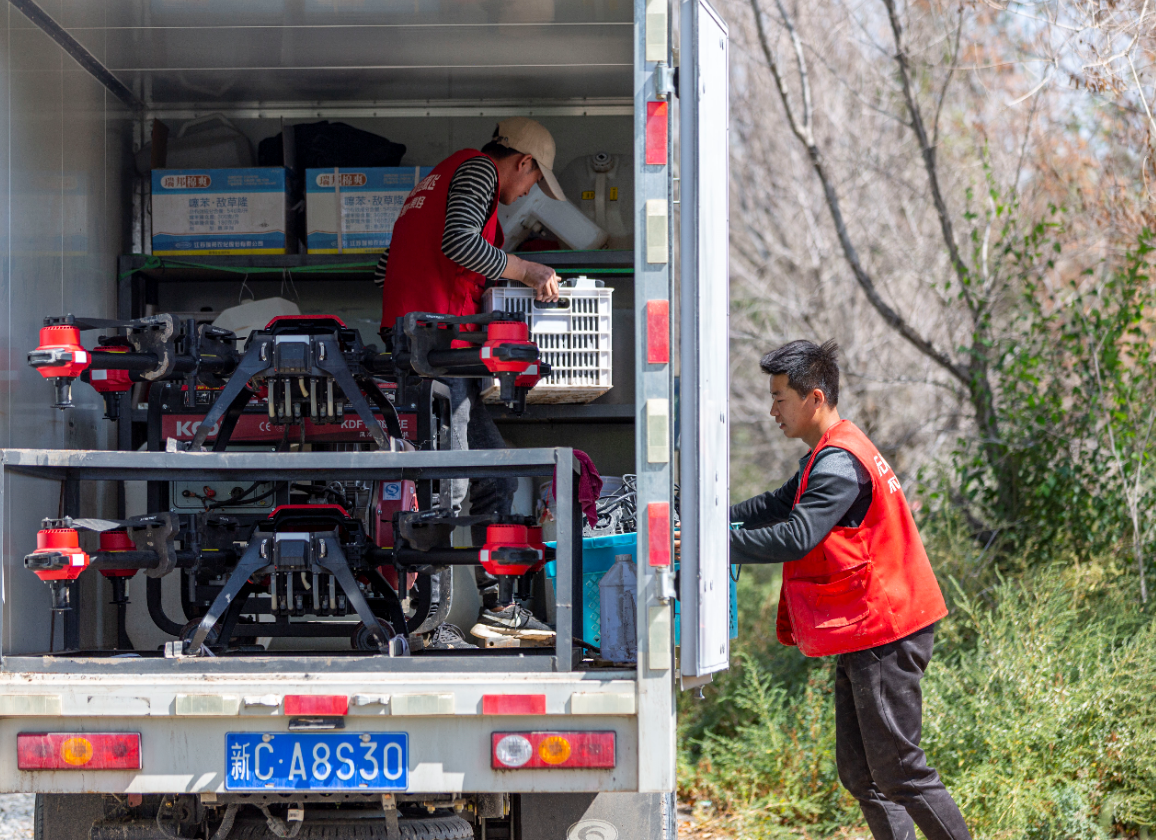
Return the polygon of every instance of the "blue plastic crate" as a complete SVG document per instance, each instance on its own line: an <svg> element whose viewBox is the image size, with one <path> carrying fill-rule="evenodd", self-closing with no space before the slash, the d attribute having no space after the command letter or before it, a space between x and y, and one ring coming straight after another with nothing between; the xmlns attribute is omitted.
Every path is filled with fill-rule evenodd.
<svg viewBox="0 0 1156 840"><path fill-rule="evenodd" d="M637 560L637 534L622 534L583 538L582 604L583 608L583 640L595 645L600 645L600 599L599 584L602 577L613 566L616 555L629 554ZM554 580L556 575L555 562L546 563L546 570L550 579ZM546 543L553 548L555 543Z"/></svg>
<svg viewBox="0 0 1156 840"><path fill-rule="evenodd" d="M582 602L583 610L583 640L595 645L600 645L600 600L599 583L604 574L611 568L617 555L630 554L633 559L637 560L637 534L622 534L583 538ZM737 593L736 584L732 577L729 584L730 605L729 616L730 638L737 638ZM680 603L675 601L675 644L680 642ZM553 581L556 576L555 562L546 563L547 576ZM556 543L545 543L553 548Z"/></svg>

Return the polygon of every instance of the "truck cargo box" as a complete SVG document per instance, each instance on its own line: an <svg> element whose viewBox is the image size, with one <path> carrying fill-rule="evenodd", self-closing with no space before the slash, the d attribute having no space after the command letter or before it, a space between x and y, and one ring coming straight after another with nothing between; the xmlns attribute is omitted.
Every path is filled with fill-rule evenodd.
<svg viewBox="0 0 1156 840"><path fill-rule="evenodd" d="M184 3L47 4L13 0L3 36L7 205L7 407L0 415L3 569L0 658L0 790L38 792L38 838L210 836L232 819L250 836L360 821L377 835L544 839L672 836L677 689L702 685L727 665L727 28L706 0L636 0L632 3ZM483 146L505 116L532 116L557 139L556 170L584 186L573 203L610 233L613 249L520 252L567 278L600 279L598 390L591 402L490 406L507 448L463 453L442 447L444 391L431 373L407 391L371 366L391 353L377 335L383 294L372 281L378 245L293 254L291 242L264 238L285 216L275 207L265 227L201 217L201 193L235 172L138 173L133 154L209 115L222 115L255 145L296 125L337 120L403 145L410 179L458 149ZM556 579L530 571L527 603L548 604L556 635L549 646L410 651L377 646L356 626L355 591L375 616L385 587L399 597L391 621L473 622L479 599L465 525L418 572L396 563L392 582L374 571L399 514L429 510L443 478L512 476L526 515L542 483L557 481ZM637 477L637 664L605 663L585 639L578 449L608 475ZM290 299L301 311L214 355L216 316L243 300ZM309 391L324 362L319 346L342 348L368 407ZM219 366L260 344L262 334L281 349L221 417L210 413L238 369ZM351 557L344 599L316 591L308 574L337 545ZM281 528L301 505L331 508L340 544ZM242 557L257 552L259 523L279 567L262 566L224 598ZM218 597L233 611L212 627L237 643L189 645ZM674 643L673 536L681 522L681 647ZM86 368L116 353L134 361L124 381ZM166 192L180 189L185 228L167 220ZM90 564L73 574L54 555L86 555ZM56 530L80 532L75 552L65 542ZM200 541L209 520L221 542ZM244 541L226 534L247 522Z"/></svg>

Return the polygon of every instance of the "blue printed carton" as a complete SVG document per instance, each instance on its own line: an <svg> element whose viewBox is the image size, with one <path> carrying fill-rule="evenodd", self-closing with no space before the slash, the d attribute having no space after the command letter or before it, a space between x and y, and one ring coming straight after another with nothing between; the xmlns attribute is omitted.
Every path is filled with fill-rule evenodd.
<svg viewBox="0 0 1156 840"><path fill-rule="evenodd" d="M288 203L286 170L281 168L153 170L152 175L152 248L155 255L258 254L287 254L287 211Z"/></svg>
<svg viewBox="0 0 1156 840"><path fill-rule="evenodd" d="M432 171L431 167L362 167L306 169L307 250L310 254L361 253L380 253L390 245L393 227L410 192Z"/></svg>

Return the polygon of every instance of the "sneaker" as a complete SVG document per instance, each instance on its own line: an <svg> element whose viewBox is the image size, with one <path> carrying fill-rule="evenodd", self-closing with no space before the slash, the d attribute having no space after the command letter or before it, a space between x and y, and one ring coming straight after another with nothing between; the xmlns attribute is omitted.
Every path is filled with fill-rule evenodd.
<svg viewBox="0 0 1156 840"><path fill-rule="evenodd" d="M473 635L482 638L516 638L534 640L555 638L555 631L533 617L529 611L517 605L510 605L500 610L484 609L478 623L470 630Z"/></svg>
<svg viewBox="0 0 1156 840"><path fill-rule="evenodd" d="M442 624L424 637L423 650L454 650L477 649L477 646L465 640L464 635L457 626L450 624Z"/></svg>

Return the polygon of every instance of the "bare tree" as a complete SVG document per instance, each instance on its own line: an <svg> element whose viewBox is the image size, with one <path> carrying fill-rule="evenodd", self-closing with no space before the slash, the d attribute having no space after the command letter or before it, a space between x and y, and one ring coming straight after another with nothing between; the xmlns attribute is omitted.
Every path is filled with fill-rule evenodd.
<svg viewBox="0 0 1156 840"><path fill-rule="evenodd" d="M1141 113L1149 135L1149 145L1156 136L1156 93L1150 93L1156 68L1156 4L1151 0L984 0L989 7L1021 19L1029 30L1038 34L1033 40L1037 60L1039 80L1022 98L1030 97L1047 85L1066 80L1078 87L1107 97L1121 106Z"/></svg>

